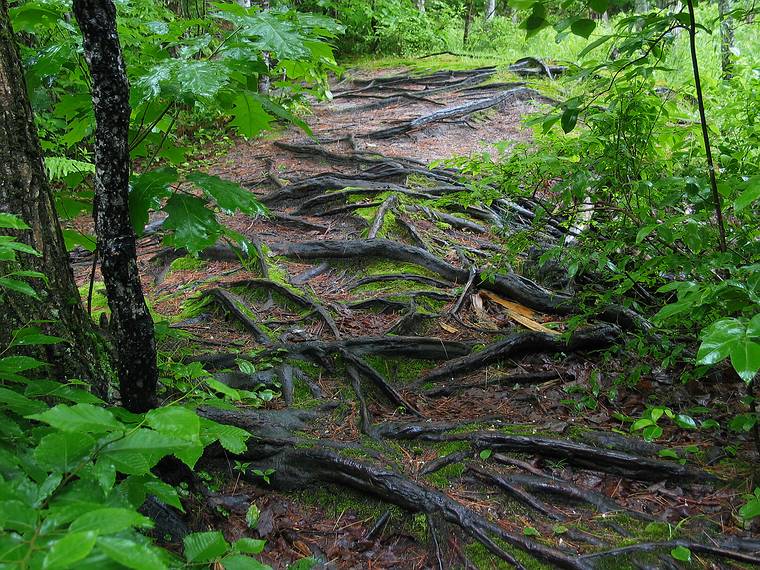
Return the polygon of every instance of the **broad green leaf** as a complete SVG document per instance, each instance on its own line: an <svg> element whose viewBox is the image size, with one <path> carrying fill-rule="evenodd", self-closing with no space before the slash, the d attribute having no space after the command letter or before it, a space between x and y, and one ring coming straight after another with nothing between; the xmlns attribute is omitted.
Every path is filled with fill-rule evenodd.
<svg viewBox="0 0 760 570"><path fill-rule="evenodd" d="M167 197L170 191L169 186L178 181L178 174L174 169L162 167L142 174L138 176L132 176L129 195L129 210L133 228L138 236L142 235L145 226L148 222L150 209L160 209L160 200Z"/></svg>
<svg viewBox="0 0 760 570"><path fill-rule="evenodd" d="M89 404L78 404L71 406L64 404L60 404L42 413L31 416L28 418L44 422L62 431L73 432L106 433L111 431L125 429L122 423L117 420L110 411L102 407Z"/></svg>
<svg viewBox="0 0 760 570"><path fill-rule="evenodd" d="M233 555L224 558L222 564L225 570L271 570L270 566L262 563L255 559L247 556L239 555ZM292 568L292 565L287 568Z"/></svg>
<svg viewBox="0 0 760 570"><path fill-rule="evenodd" d="M0 509L0 529L16 531L23 534L33 531L36 525L40 511L21 501L17 500L6 500L2 502L2 509Z"/></svg>
<svg viewBox="0 0 760 570"><path fill-rule="evenodd" d="M29 227L20 217L10 213L0 212L0 228L16 229L21 230L29 229Z"/></svg>
<svg viewBox="0 0 760 570"><path fill-rule="evenodd" d="M39 299L37 292L26 282L4 277L0 277L0 290L5 289L12 291L37 299Z"/></svg>
<svg viewBox="0 0 760 570"><path fill-rule="evenodd" d="M247 138L253 138L261 132L268 129L273 117L266 112L259 101L246 92L243 92L235 98L233 108L231 112L234 118L230 124L237 128L240 133Z"/></svg>
<svg viewBox="0 0 760 570"><path fill-rule="evenodd" d="M751 382L760 368L760 314L757 314L747 323L735 318L720 319L707 328L703 335L703 341L697 353L697 363L711 365L716 363L729 356L733 367L739 376L747 383Z"/></svg>
<svg viewBox="0 0 760 570"><path fill-rule="evenodd" d="M75 563L87 557L94 547L98 533L91 531L86 532L75 532L68 534L61 539L53 543L45 557L42 565L43 569L54 570L60 568L70 568Z"/></svg>
<svg viewBox="0 0 760 570"><path fill-rule="evenodd" d="M760 198L760 176L754 176L746 182L747 187L734 202L734 209L736 213L740 212L752 204Z"/></svg>
<svg viewBox="0 0 760 570"><path fill-rule="evenodd" d="M571 132L575 128L579 114L579 110L576 108L567 108L562 114L560 121L562 129L566 133Z"/></svg>
<svg viewBox="0 0 760 570"><path fill-rule="evenodd" d="M590 19L581 18L575 21L571 25L571 30L574 34L585 38L589 37L596 27L596 22Z"/></svg>
<svg viewBox="0 0 760 570"><path fill-rule="evenodd" d="M691 552L688 548L679 545L671 550L671 556L676 560L687 562L691 562Z"/></svg>
<svg viewBox="0 0 760 570"><path fill-rule="evenodd" d="M45 468L63 473L72 471L76 467L86 458L90 456L96 443L95 439L85 433L67 432L57 432L44 436L34 450L34 458Z"/></svg>
<svg viewBox="0 0 760 570"><path fill-rule="evenodd" d="M760 516L760 497L756 496L754 498L749 500L746 504L739 508L739 512L740 516L746 521L750 520L759 516Z"/></svg>
<svg viewBox="0 0 760 570"><path fill-rule="evenodd" d="M201 439L204 445L207 445L218 440L224 449L232 453L239 454L243 453L247 449L246 442L250 437L250 433L243 429L232 426L219 424L201 417Z"/></svg>
<svg viewBox="0 0 760 570"><path fill-rule="evenodd" d="M609 0L588 0L588 4L591 9L600 14L604 13L608 8Z"/></svg>
<svg viewBox="0 0 760 570"><path fill-rule="evenodd" d="M166 566L162 561L157 552L156 548L127 539L111 537L100 537L97 541L97 545L109 558L128 568L136 570L165 570Z"/></svg>
<svg viewBox="0 0 760 570"><path fill-rule="evenodd" d="M679 414L675 416L674 421L679 427L686 429L696 429L697 426L695 420L691 417L687 415L683 414Z"/></svg>
<svg viewBox="0 0 760 570"><path fill-rule="evenodd" d="M229 79L227 67L217 61L201 60L177 60L170 82L170 87L180 101L187 104L191 104L197 101L211 102Z"/></svg>
<svg viewBox="0 0 760 570"><path fill-rule="evenodd" d="M152 528L153 522L148 518L133 510L121 508L102 508L87 513L81 516L72 522L69 528L70 531L77 532L94 531L101 535L114 534L132 527Z"/></svg>
<svg viewBox="0 0 760 570"><path fill-rule="evenodd" d="M21 416L26 416L44 411L48 408L47 404L38 400L33 400L25 396L14 390L0 387L0 403L15 413Z"/></svg>
<svg viewBox="0 0 760 570"><path fill-rule="evenodd" d="M216 560L227 552L230 547L220 531L211 531L188 534L183 540L185 556L188 562L210 562Z"/></svg>
<svg viewBox="0 0 760 570"><path fill-rule="evenodd" d="M160 459L177 451L192 446L189 442L176 438L167 436L155 431L141 428L130 433L123 438L108 445L101 454L102 457L111 460L119 471L128 474L140 475L147 473L157 464Z"/></svg>
<svg viewBox="0 0 760 570"><path fill-rule="evenodd" d="M217 220L214 214L201 199L183 194L174 194L167 202L163 210L169 215L164 224L165 228L174 230L174 234L169 241L176 247L185 247L191 254L195 255L204 249L215 244L224 232L224 228Z"/></svg>
<svg viewBox="0 0 760 570"><path fill-rule="evenodd" d="M306 48L302 37L291 22L279 19L274 12L265 11L246 18L241 33L253 38L253 44L261 50L273 52L280 59L300 59L308 56L309 52Z"/></svg>
<svg viewBox="0 0 760 570"><path fill-rule="evenodd" d="M26 356L10 356L8 357L0 358L0 376L4 373L14 374L46 366L46 363L35 358Z"/></svg>
<svg viewBox="0 0 760 570"><path fill-rule="evenodd" d="M266 544L265 540L246 538L242 538L233 543L233 548L235 551L247 554L258 554L262 552Z"/></svg>
<svg viewBox="0 0 760 570"><path fill-rule="evenodd" d="M702 335L703 340L698 350L697 359L697 364L713 365L729 356L732 346L746 331L746 327L740 320L733 318L726 318L715 322L706 329Z"/></svg>
<svg viewBox="0 0 760 570"><path fill-rule="evenodd" d="M63 341L64 339L54 336L44 334L40 328L35 326L27 327L14 331L13 340L8 347L38 345L47 345L56 344Z"/></svg>
<svg viewBox="0 0 760 570"><path fill-rule="evenodd" d="M176 450L174 454L192 469L202 454L204 449L200 439L200 420L197 414L191 410L180 406L170 406L153 410L146 414L146 422L157 431L166 435L185 440L191 444L185 448Z"/></svg>
<svg viewBox="0 0 760 570"><path fill-rule="evenodd" d="M233 182L225 180L215 176L199 172L194 172L187 176L188 180L199 187L216 202L221 209L228 213L239 211L252 215L264 214L265 209L252 192Z"/></svg>

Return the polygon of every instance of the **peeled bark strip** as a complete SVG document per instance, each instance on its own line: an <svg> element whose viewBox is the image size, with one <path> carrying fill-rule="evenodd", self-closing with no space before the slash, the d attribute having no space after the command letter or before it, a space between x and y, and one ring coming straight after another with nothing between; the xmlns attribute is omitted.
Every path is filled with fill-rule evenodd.
<svg viewBox="0 0 760 570"><path fill-rule="evenodd" d="M85 57L92 77L92 96L96 121L95 144L96 177L94 210L98 249L101 254L101 267L112 317L112 330L115 341L121 398L124 407L133 412L143 412L153 407L158 374L153 322L145 302L137 268L135 236L129 216L128 197L130 162L128 138L130 115L129 86L116 27L116 10L112 0L74 0L73 10L82 33Z"/></svg>
<svg viewBox="0 0 760 570"><path fill-rule="evenodd" d="M0 346L5 348L11 340L12 331L34 322L52 321L40 325L45 333L63 338L63 343L26 349L32 354L51 364L53 376L64 380L77 378L88 381L99 396L106 398L112 375L109 352L83 308L69 263L69 258L58 221L27 93L23 70L10 24L7 0L0 0L0 212L17 215L29 226L29 230L1 229L0 233L13 236L18 241L32 247L41 253L41 257L20 253L16 264L0 262L0 276L19 270L38 271L47 277L46 285L36 278L28 282L37 291L39 299L4 289L0 290Z"/></svg>

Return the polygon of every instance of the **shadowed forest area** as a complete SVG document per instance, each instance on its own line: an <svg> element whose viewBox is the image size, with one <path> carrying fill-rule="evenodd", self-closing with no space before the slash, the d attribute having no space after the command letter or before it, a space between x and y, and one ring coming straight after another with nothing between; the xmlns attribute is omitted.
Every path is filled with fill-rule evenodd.
<svg viewBox="0 0 760 570"><path fill-rule="evenodd" d="M748 569L760 566L760 78L760 7L750 0L576 0L237 0L0 0L0 568L37 570L209 568L213 570L312 569Z"/></svg>

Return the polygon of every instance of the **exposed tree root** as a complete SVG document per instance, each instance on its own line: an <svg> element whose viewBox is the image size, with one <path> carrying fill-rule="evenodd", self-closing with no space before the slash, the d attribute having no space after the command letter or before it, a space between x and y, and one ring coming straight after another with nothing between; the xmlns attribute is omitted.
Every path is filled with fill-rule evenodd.
<svg viewBox="0 0 760 570"><path fill-rule="evenodd" d="M449 383L425 391L424 395L428 397L439 397L448 396L474 388L487 388L493 386L504 386L509 387L517 385L538 384L562 378L562 375L557 372L551 371L542 372L506 375L481 381L464 383Z"/></svg>
<svg viewBox="0 0 760 570"><path fill-rule="evenodd" d="M340 338L340 332L332 316L322 305L306 296L298 294L290 288L280 283L267 279L246 279L227 283L225 287L232 288L264 288L276 293L295 303L307 308L311 309L317 313L327 325L336 338Z"/></svg>
<svg viewBox="0 0 760 570"><path fill-rule="evenodd" d="M468 433L437 433L429 425L408 423L384 423L380 432L382 436L400 439L416 439L424 441L448 442L453 441L468 441L478 449L489 449L493 451L513 451L536 454L545 457L564 459L568 463L582 468L620 475L632 479L648 481L676 480L694 482L715 480L713 476L707 472L673 462L647 458L612 450L605 450L579 443L533 436L513 435L504 433L479 431Z"/></svg>
<svg viewBox="0 0 760 570"><path fill-rule="evenodd" d="M456 118L465 117L473 113L501 105L511 101L528 99L547 100L535 90L523 87L516 87L486 99L482 99L472 102L445 108L435 112L402 122L395 126L372 131L361 136L365 138L376 139L384 139L393 137L413 131L430 124Z"/></svg>
<svg viewBox="0 0 760 570"><path fill-rule="evenodd" d="M454 266L423 249L383 239L374 240L316 241L296 243L284 243L270 244L270 248L277 253L301 259L318 259L322 258L351 259L381 258L416 264L437 274L455 283L465 284L469 278L469 271ZM478 272L475 283L479 286L507 296L526 306L541 311L558 314L569 314L573 309L570 303L571 297L558 293L554 293L525 278L513 273L497 275L490 279Z"/></svg>
<svg viewBox="0 0 760 570"><path fill-rule="evenodd" d="M546 353L567 352L604 349L614 345L620 339L620 330L612 325L601 325L582 329L578 329L571 334L570 338L566 340L560 336L537 332L525 332L517 333L495 343L476 353L450 361L424 375L420 381L425 382L451 380L494 363L527 353L542 352Z"/></svg>
<svg viewBox="0 0 760 570"><path fill-rule="evenodd" d="M253 312L243 299L231 292L220 288L214 288L204 292L204 295L212 297L221 304L223 308L230 312L243 325L246 330L252 334L257 342L264 345L269 345L273 342L253 318Z"/></svg>

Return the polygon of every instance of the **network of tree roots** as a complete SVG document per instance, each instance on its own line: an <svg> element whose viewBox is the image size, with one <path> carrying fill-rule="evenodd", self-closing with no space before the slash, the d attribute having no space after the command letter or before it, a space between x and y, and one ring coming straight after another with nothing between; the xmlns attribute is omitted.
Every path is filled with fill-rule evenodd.
<svg viewBox="0 0 760 570"><path fill-rule="evenodd" d="M184 527L221 527L234 538L249 531L242 517L253 500L263 511L257 532L270 541L263 559L278 567L308 555L333 568L680 568L670 551L679 545L690 548L694 562L710 568L741 568L757 564L760 542L742 534L731 514L742 492L730 484L747 465L722 462L715 441L700 443L698 434L666 429L669 446L697 444L707 460L682 462L659 458L660 446L618 433L609 402L577 414L563 402L572 387L586 387L593 373L604 387L637 364L620 347L627 336L647 325L638 315L615 305L601 306L568 338L559 334L579 309L578 289L558 291L538 284L535 261L528 257L495 273L488 261L506 252L509 236L530 226L538 205L533 201L432 205L435 199L463 190L460 173L446 167L428 168L430 160L485 151L484 142L528 139L519 120L547 100L521 83L504 82L489 68L413 75L397 70L358 75L336 86L334 102L317 107L310 121L313 138L294 128L269 140L241 142L211 166L214 173L245 183L271 210L267 218L229 217L228 224L257 243L244 261L224 243L203 252L197 262L162 246L158 219L140 245L141 270L154 310L177 318L172 326L193 333L193 340L171 342L161 350L200 362L226 384L239 388L273 387L282 395L260 409L201 410L210 418L250 430L249 452L238 458L213 449L203 460L190 521L169 516L162 529L180 535ZM686 389L665 372L621 391L616 410L636 416L652 389L682 402L705 403L701 386ZM566 238L562 220L554 220L538 236L538 251ZM711 385L711 398L724 398L736 385ZM90 271L85 257L76 264L82 284ZM253 362L254 374L237 372L240 358ZM274 469L269 486L253 470ZM543 72L528 61L525 74ZM235 460L247 464L242 474L233 468Z"/></svg>

